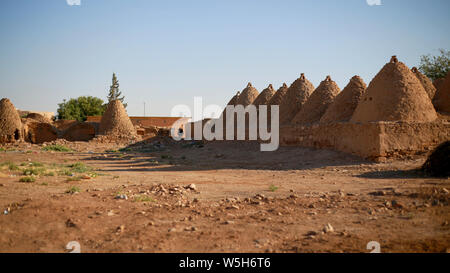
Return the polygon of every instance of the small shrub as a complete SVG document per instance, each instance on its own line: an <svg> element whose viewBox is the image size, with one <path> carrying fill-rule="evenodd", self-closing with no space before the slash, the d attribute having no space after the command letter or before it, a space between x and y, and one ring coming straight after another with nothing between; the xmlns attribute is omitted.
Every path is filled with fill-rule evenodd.
<svg viewBox="0 0 450 273"><path fill-rule="evenodd" d="M42 148L42 150L46 151L50 151L65 152L69 152L73 151L69 148L62 145L56 144L52 145L49 145Z"/></svg>
<svg viewBox="0 0 450 273"><path fill-rule="evenodd" d="M35 177L31 176L28 176L20 178L19 182L31 183L36 181Z"/></svg>
<svg viewBox="0 0 450 273"><path fill-rule="evenodd" d="M71 169L71 171L78 173L83 173L88 172L92 170L92 168L88 166L81 162L76 162L78 163L75 163L67 166Z"/></svg>
<svg viewBox="0 0 450 273"><path fill-rule="evenodd" d="M23 175L35 175L37 176L45 173L46 171L46 169L44 168L27 168L22 171L23 173Z"/></svg>
<svg viewBox="0 0 450 273"><path fill-rule="evenodd" d="M271 185L269 188L270 191L273 192L274 192L280 188L274 185Z"/></svg>
<svg viewBox="0 0 450 273"><path fill-rule="evenodd" d="M74 181L81 181L83 177L81 176L72 176L74 177L70 177L66 180L69 182Z"/></svg>
<svg viewBox="0 0 450 273"><path fill-rule="evenodd" d="M155 202L155 200L149 196L143 195L137 195L139 196L135 196L134 199L135 202Z"/></svg>
<svg viewBox="0 0 450 273"><path fill-rule="evenodd" d="M19 170L19 167L15 164L11 162L10 164L9 162L8 169L11 171L15 171Z"/></svg>
<svg viewBox="0 0 450 273"><path fill-rule="evenodd" d="M81 189L80 188L76 186L73 186L67 190L66 193L72 194L81 192Z"/></svg>

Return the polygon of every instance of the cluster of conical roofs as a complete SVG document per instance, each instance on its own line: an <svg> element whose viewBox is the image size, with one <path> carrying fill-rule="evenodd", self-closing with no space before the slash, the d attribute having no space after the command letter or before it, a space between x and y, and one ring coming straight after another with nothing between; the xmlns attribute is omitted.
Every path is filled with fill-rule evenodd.
<svg viewBox="0 0 450 273"><path fill-rule="evenodd" d="M438 118L436 110L450 113L450 73L438 88L414 66L411 70L403 63L398 61L397 56L392 56L391 60L383 67L367 86L361 77L357 76L352 77L346 87L341 91L337 84L328 75L316 89L303 73L288 87L285 83L276 91L271 84L260 93L249 82L245 89L233 96L228 105L279 105L280 112L279 119L280 125L320 124L336 122L367 122L390 121L425 122L432 122Z"/></svg>

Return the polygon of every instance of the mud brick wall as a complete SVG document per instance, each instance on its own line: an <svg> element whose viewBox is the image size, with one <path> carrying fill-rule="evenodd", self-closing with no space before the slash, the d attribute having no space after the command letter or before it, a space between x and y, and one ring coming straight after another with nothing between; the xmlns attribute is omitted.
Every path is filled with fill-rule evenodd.
<svg viewBox="0 0 450 273"><path fill-rule="evenodd" d="M389 157L395 157L412 154L418 154L427 152L435 148L439 144L450 139L450 123L445 121L429 123L380 123L379 125L381 130L380 141L380 156Z"/></svg>
<svg viewBox="0 0 450 273"><path fill-rule="evenodd" d="M399 157L416 154L425 153L432 149L440 143L450 139L450 123L441 121L433 123L380 122L368 123L338 123L326 125L302 126L285 126L280 128L280 145L289 146L289 145L332 149L353 154L377 161L386 157Z"/></svg>

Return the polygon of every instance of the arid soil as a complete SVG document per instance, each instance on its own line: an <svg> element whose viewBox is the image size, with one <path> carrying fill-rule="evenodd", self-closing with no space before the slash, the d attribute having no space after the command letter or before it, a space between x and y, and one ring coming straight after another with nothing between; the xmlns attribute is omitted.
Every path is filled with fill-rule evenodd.
<svg viewBox="0 0 450 273"><path fill-rule="evenodd" d="M379 242L382 252L448 252L450 247L450 219L449 198L450 180L425 177L415 170L425 161L425 156L383 163L373 163L339 152L296 147L282 147L276 152L259 152L259 144L239 142L235 143L219 142L205 144L193 142L167 143L150 143L143 146L133 145L124 150L119 151L124 145L89 142L65 143L75 152L44 151L42 145L20 144L13 146L1 146L0 163L4 163L0 170L0 252L68 252L66 245L73 240L79 242L82 252L370 252L366 245L371 241ZM40 169L33 182L19 182L28 169Z"/></svg>

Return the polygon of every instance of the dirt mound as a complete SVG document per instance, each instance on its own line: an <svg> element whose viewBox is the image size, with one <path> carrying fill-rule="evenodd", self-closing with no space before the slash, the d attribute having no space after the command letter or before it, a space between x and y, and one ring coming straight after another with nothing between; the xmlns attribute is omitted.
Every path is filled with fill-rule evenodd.
<svg viewBox="0 0 450 273"><path fill-rule="evenodd" d="M242 91L237 100L237 105L240 105L247 106L253 103L254 100L258 97L259 93L256 88L253 87L251 83L248 83L247 87Z"/></svg>
<svg viewBox="0 0 450 273"><path fill-rule="evenodd" d="M430 122L437 119L437 115L427 93L418 79L404 63L398 61L394 55L390 62L386 64L370 83L365 93L361 99L352 117L351 122L390 121Z"/></svg>
<svg viewBox="0 0 450 273"><path fill-rule="evenodd" d="M28 121L25 126L26 141L28 141L35 144L40 144L46 142L50 142L56 140L58 137L58 132L56 128L49 123L42 122Z"/></svg>
<svg viewBox="0 0 450 273"><path fill-rule="evenodd" d="M446 141L438 146L430 155L422 167L422 170L429 175L439 177L450 177L450 141Z"/></svg>
<svg viewBox="0 0 450 273"><path fill-rule="evenodd" d="M94 138L95 136L95 131L96 133L95 127L92 123L82 122L77 122L64 131L62 135L62 138L67 140L70 141L88 141Z"/></svg>
<svg viewBox="0 0 450 273"><path fill-rule="evenodd" d="M23 126L19 115L17 111L14 106L9 99L3 98L0 102L0 143L15 142L15 141L23 139Z"/></svg>
<svg viewBox="0 0 450 273"><path fill-rule="evenodd" d="M433 102L434 106L439 111L450 113L450 73L449 71L444 81L440 84L439 88L436 92Z"/></svg>
<svg viewBox="0 0 450 273"><path fill-rule="evenodd" d="M29 113L26 117L26 119L31 119L37 122L46 123L52 123L52 120L38 113Z"/></svg>
<svg viewBox="0 0 450 273"><path fill-rule="evenodd" d="M336 83L332 81L330 76L327 76L325 80L321 82L315 91L311 94L309 98L303 106L300 112L298 112L292 121L292 123L297 124L310 124L314 123L319 122L321 118L326 111L330 104L334 101L335 97L339 94L340 90Z"/></svg>
<svg viewBox="0 0 450 273"><path fill-rule="evenodd" d="M275 93L276 92L273 87L272 84L269 84L269 86L261 92L258 96L253 102L252 104L253 104L256 106L263 105L267 105L270 100Z"/></svg>
<svg viewBox="0 0 450 273"><path fill-rule="evenodd" d="M430 99L433 99L434 96L436 91L436 87L435 87L430 79L419 71L416 67L413 67L411 70L417 78L421 83L423 87L427 93Z"/></svg>
<svg viewBox="0 0 450 273"><path fill-rule="evenodd" d="M313 84L306 79L304 73L301 73L301 76L291 84L281 102L280 107L280 124L289 124L298 112L300 112L303 106L306 102L311 94L314 90Z"/></svg>
<svg viewBox="0 0 450 273"><path fill-rule="evenodd" d="M354 76L350 81L346 87L336 97L333 103L329 106L327 110L320 120L320 123L339 122L346 122L350 120L357 105L359 101L366 89L366 85L363 80L363 79L358 76Z"/></svg>
<svg viewBox="0 0 450 273"><path fill-rule="evenodd" d="M105 112L102 117L99 128L99 135L107 135L113 137L122 137L120 136L130 137L137 136L136 131L122 104L119 100L114 100L109 102L108 106Z"/></svg>

